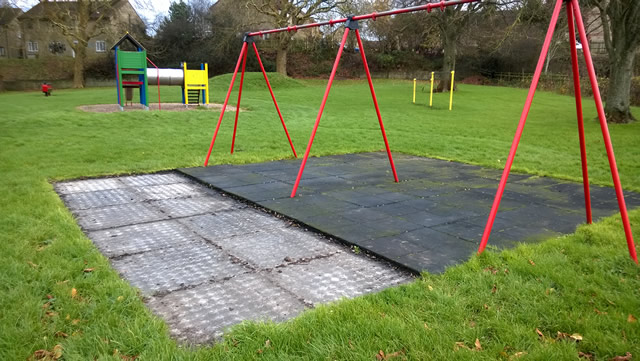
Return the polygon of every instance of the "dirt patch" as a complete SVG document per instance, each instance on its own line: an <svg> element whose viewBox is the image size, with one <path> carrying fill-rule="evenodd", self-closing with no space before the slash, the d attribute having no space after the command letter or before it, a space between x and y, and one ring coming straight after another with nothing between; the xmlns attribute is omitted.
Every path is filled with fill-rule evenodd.
<svg viewBox="0 0 640 361"><path fill-rule="evenodd" d="M199 111L218 110L222 109L223 104L210 104L207 106L192 105L186 106L181 103L161 103L161 111L191 111L195 110ZM116 104L97 104L95 105L88 105L78 106L77 109L87 112L104 113L120 112L120 107ZM133 105L125 106L123 111L143 111L141 104L135 104ZM157 103L152 103L149 107L151 111L157 111L159 108ZM235 112L237 107L229 105L226 108L226 112ZM246 111L246 109L241 108L241 111Z"/></svg>

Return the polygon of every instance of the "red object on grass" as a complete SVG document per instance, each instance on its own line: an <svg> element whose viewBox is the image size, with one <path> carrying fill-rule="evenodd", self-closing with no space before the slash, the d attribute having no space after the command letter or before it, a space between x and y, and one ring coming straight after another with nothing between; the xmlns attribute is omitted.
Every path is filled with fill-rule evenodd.
<svg viewBox="0 0 640 361"><path fill-rule="evenodd" d="M53 89L54 88L50 85L46 83L43 83L41 86L41 90L45 95L46 96L50 96Z"/></svg>

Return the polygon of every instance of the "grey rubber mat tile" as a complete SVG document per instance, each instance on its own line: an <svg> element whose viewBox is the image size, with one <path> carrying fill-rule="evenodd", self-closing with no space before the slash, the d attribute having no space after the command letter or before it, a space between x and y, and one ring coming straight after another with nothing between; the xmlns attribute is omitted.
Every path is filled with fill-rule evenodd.
<svg viewBox="0 0 640 361"><path fill-rule="evenodd" d="M247 320L256 321L283 321L292 317L304 310L304 305L295 297L283 289L273 284L262 275L254 273L240 275L225 281L204 284L190 289L173 292L163 297L150 299L148 304L151 309L166 320L170 326L172 335L181 341L192 343L203 343L212 341L215 337L220 337L228 327Z"/></svg>
<svg viewBox="0 0 640 361"><path fill-rule="evenodd" d="M183 241L178 245L168 248L162 248L112 260L113 267L134 286L138 288L146 295L151 295L159 293L165 293L211 281L220 281L228 277L250 271L242 265L240 260L232 258L221 250L207 244L203 241Z"/></svg>
<svg viewBox="0 0 640 361"><path fill-rule="evenodd" d="M139 197L145 200L153 200L168 199L192 197L200 197L206 195L206 189L202 186L191 183L176 183L172 184L164 184L147 186L139 188Z"/></svg>
<svg viewBox="0 0 640 361"><path fill-rule="evenodd" d="M128 254L139 253L159 249L173 247L180 247L200 238L190 230L180 224L176 221L160 221L158 222L144 223L98 231L88 232L88 235L105 256L110 257L117 257Z"/></svg>
<svg viewBox="0 0 640 361"><path fill-rule="evenodd" d="M114 268L146 297L146 304L168 322L172 334L181 342L195 344L213 341L229 326L248 320L266 320L281 321L294 316L313 303L304 299L309 292L308 299L317 302L362 294L410 280L410 275L394 270L398 277L389 276L385 270L393 270L386 263L378 263L346 252L345 247L334 244L315 234L294 226L289 221L281 219L214 191L187 178L164 173L153 175L133 176L117 179L68 182L54 187L63 190L62 197L99 250L108 257ZM255 197L279 190L288 193L290 184L262 183L251 196ZM322 277L321 271L327 273L320 290L298 288L309 277ZM283 279L287 287L280 286L275 277L295 266L295 277L299 278L299 286ZM350 204L330 197L309 196L325 207ZM231 166L222 169L227 174L240 175L247 181L255 178ZM327 285L338 278L347 289L342 291L342 284ZM310 273L305 276L305 268L311 264ZM301 208L309 213L308 204ZM372 285L372 277L379 281ZM352 226L357 224L345 218Z"/></svg>
<svg viewBox="0 0 640 361"><path fill-rule="evenodd" d="M78 180L74 181L57 183L55 187L57 192L61 194L67 194L83 192L90 192L121 188L127 187L126 185L116 178L102 178L100 179L96 179Z"/></svg>
<svg viewBox="0 0 640 361"><path fill-rule="evenodd" d="M118 188L112 189L78 193L74 193L71 195L64 196L68 208L72 210L81 210L91 208L96 208L137 202L140 199L136 196L136 192L126 188Z"/></svg>
<svg viewBox="0 0 640 361"><path fill-rule="evenodd" d="M190 198L169 199L153 201L149 203L151 205L157 208L169 216L174 218L179 217L185 217L242 208L245 206L229 198L211 194L212 195L201 196Z"/></svg>
<svg viewBox="0 0 640 361"><path fill-rule="evenodd" d="M183 176L173 173L167 173L165 174L149 174L134 176L123 177L119 178L122 182L128 186L133 187L143 187L153 185L158 185L180 183L186 183L190 181Z"/></svg>
<svg viewBox="0 0 640 361"><path fill-rule="evenodd" d="M225 239L218 243L222 248L235 256L248 261L253 265L259 268L272 268L277 266L310 258L321 256L326 256L341 252L341 248L336 245L323 242L317 235L293 227L291 228L276 228L238 236Z"/></svg>
<svg viewBox="0 0 640 361"><path fill-rule="evenodd" d="M95 230L115 227L159 220L166 218L162 213L152 208L141 203L132 203L127 204L97 208L93 208L77 211L75 214L78 222L85 230Z"/></svg>
<svg viewBox="0 0 640 361"><path fill-rule="evenodd" d="M284 223L276 218L253 209L240 209L213 214L197 216L181 219L180 222L207 239L216 242L220 240L235 236L257 232L262 230L266 230L279 225L284 225Z"/></svg>
<svg viewBox="0 0 640 361"><path fill-rule="evenodd" d="M284 268L273 271L273 277L279 285L303 297L305 302L315 304L324 303L338 300L342 298L350 298L381 290L390 286L407 282L412 278L405 273L395 270L381 263L348 253L339 253L329 257L316 259L304 263L294 264Z"/></svg>

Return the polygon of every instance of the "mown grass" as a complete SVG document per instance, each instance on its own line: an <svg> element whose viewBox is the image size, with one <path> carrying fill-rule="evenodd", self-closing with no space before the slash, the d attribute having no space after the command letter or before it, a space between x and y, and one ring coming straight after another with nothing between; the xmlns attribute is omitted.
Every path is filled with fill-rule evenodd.
<svg viewBox="0 0 640 361"><path fill-rule="evenodd" d="M0 360L24 360L40 349L52 350L61 344L64 360L120 360L125 356L138 356L142 360L231 360L264 359L374 360L381 349L386 355L399 352L396 359L423 360L473 359L572 360L583 352L604 360L627 353L639 354L640 324L631 320L640 316L640 271L628 257L619 216L591 226L582 226L575 234L507 251L492 250L440 275L426 275L412 284L318 308L284 324L247 323L234 328L219 345L193 348L180 347L169 338L165 324L146 309L137 292L117 275L106 260L86 238L51 187L50 181L80 177L150 172L202 164L219 112L212 111L93 114L75 110L76 105L114 102L115 89L59 90L49 99L36 92L0 94L0 256ZM455 96L454 111L447 111L448 95L436 93L434 110L425 108L426 95L411 105L411 83L402 81L375 81L392 150L495 167L503 166L525 95L524 90L462 85ZM581 176L573 99L542 92L537 95L514 168L519 171L576 180ZM229 155L233 113L226 116L210 163L245 163L292 157L268 93L260 83L261 74L248 74L242 106L249 110L241 114L235 155ZM375 151L384 148L365 81L338 81L331 95L311 153L315 155ZM304 151L325 85L319 80L298 81L271 77L288 127L299 153ZM640 190L639 124L610 127L625 189ZM586 122L591 180L602 185L612 183L597 122ZM213 79L213 100L220 103L229 84L224 79ZM162 91L163 101L180 101L179 89L166 87ZM583 341L556 340L558 331L583 336ZM640 211L630 212L637 239ZM595 116L595 108L587 101L584 108L587 119ZM470 351L456 342L474 350L477 338L483 350Z"/></svg>

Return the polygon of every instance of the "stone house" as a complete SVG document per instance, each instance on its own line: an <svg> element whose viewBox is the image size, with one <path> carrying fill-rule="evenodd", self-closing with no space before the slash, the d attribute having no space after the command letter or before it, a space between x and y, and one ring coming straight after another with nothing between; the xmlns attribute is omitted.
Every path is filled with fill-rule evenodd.
<svg viewBox="0 0 640 361"><path fill-rule="evenodd" d="M19 58L23 56L22 48L22 35L18 18L23 13L22 9L10 7L0 7L0 58Z"/></svg>
<svg viewBox="0 0 640 361"><path fill-rule="evenodd" d="M71 27L75 26L78 1L54 1L40 0L40 2L23 14L18 17L20 23L22 39L22 49L26 58L38 58L48 56L68 56L75 57L75 53L70 45L70 41L78 42L64 35L60 27L54 21ZM94 7L89 18L87 29L92 34L97 34L89 40L87 47L87 57L96 57L108 55L112 44L126 32L138 35L144 33L145 24L128 0L112 0L107 2L89 1L90 6Z"/></svg>

